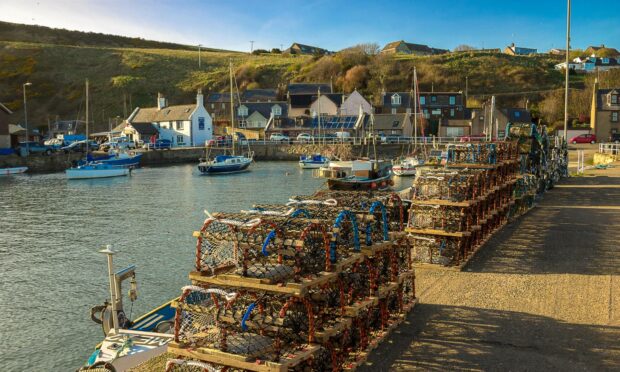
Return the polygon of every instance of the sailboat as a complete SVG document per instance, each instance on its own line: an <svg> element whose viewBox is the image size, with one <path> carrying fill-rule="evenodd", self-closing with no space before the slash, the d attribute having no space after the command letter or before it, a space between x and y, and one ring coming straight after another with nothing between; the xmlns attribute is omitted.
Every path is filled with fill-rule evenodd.
<svg viewBox="0 0 620 372"><path fill-rule="evenodd" d="M67 179L88 179L105 178L122 176L126 176L130 173L130 169L121 165L107 164L99 162L88 162L77 166L67 169L66 174ZM86 96L86 137L88 140L89 134L89 83L87 79L85 84ZM88 155L88 141L86 141L86 152Z"/></svg>
<svg viewBox="0 0 620 372"><path fill-rule="evenodd" d="M9 168L0 168L0 176L5 175L19 174L22 173L26 172L28 169L28 167L11 167Z"/></svg>
<svg viewBox="0 0 620 372"><path fill-rule="evenodd" d="M253 159L253 152L248 151L247 155L236 155L236 150L235 139L233 135L231 155L218 155L211 159L207 155L207 159L201 159L198 165L198 168L201 173L207 175L213 175L237 173L248 171ZM229 65L230 83L231 115L231 122L232 132L235 133L234 108L233 85L233 78L232 61Z"/></svg>
<svg viewBox="0 0 620 372"><path fill-rule="evenodd" d="M414 154L417 147L417 135L418 121L417 123L419 104L419 97L417 77L417 72L414 66L413 83L414 118L414 151L409 151L408 149L409 154L394 160L392 169L394 174L397 176L415 176L417 167L418 167L424 164L424 160L419 158Z"/></svg>

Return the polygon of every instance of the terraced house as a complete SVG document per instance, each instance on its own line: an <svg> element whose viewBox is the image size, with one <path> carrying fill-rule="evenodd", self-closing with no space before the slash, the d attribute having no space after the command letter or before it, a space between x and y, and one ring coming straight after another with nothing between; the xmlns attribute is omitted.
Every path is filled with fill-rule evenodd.
<svg viewBox="0 0 620 372"><path fill-rule="evenodd" d="M612 133L620 133L620 87L609 89L599 89L599 83L595 80L591 108L591 120L590 124L592 131L596 136L598 141L602 142L607 141Z"/></svg>

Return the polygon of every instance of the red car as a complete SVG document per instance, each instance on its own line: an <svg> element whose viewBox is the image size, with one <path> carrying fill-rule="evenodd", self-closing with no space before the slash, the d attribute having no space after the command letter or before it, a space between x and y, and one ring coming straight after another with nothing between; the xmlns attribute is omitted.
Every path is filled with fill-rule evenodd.
<svg viewBox="0 0 620 372"><path fill-rule="evenodd" d="M573 137L569 140L569 143L575 144L582 143L588 143L595 144L596 142L596 136L593 134L582 134L577 136Z"/></svg>

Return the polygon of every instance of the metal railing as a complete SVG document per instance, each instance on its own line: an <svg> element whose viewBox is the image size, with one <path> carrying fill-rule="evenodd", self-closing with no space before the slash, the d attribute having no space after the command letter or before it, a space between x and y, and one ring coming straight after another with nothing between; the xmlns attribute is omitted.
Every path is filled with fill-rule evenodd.
<svg viewBox="0 0 620 372"><path fill-rule="evenodd" d="M616 155L620 154L620 143L599 143L599 153L606 154L611 154Z"/></svg>

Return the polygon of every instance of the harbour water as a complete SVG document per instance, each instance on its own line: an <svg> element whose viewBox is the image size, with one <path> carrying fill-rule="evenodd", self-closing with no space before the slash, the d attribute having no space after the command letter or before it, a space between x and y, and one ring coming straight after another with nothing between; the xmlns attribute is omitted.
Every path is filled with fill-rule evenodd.
<svg viewBox="0 0 620 372"><path fill-rule="evenodd" d="M257 203L284 203L290 195L312 193L324 184L324 180L312 178L312 171L300 170L296 162L258 162L249 173L214 177L200 176L194 164L137 169L132 176L109 179L67 181L62 173L28 176L0 177L0 280L2 287L0 294L0 361L3 371L74 370L83 364L103 335L100 327L89 319L89 309L109 297L105 257L97 252L104 244L110 244L121 253L114 258L117 269L136 263L139 297L132 309L128 302L124 309L135 317L180 294L180 288L188 283L187 274L193 265L195 244L192 232L199 229L205 217L204 211L237 211ZM409 186L412 179L396 180L396 189Z"/></svg>

